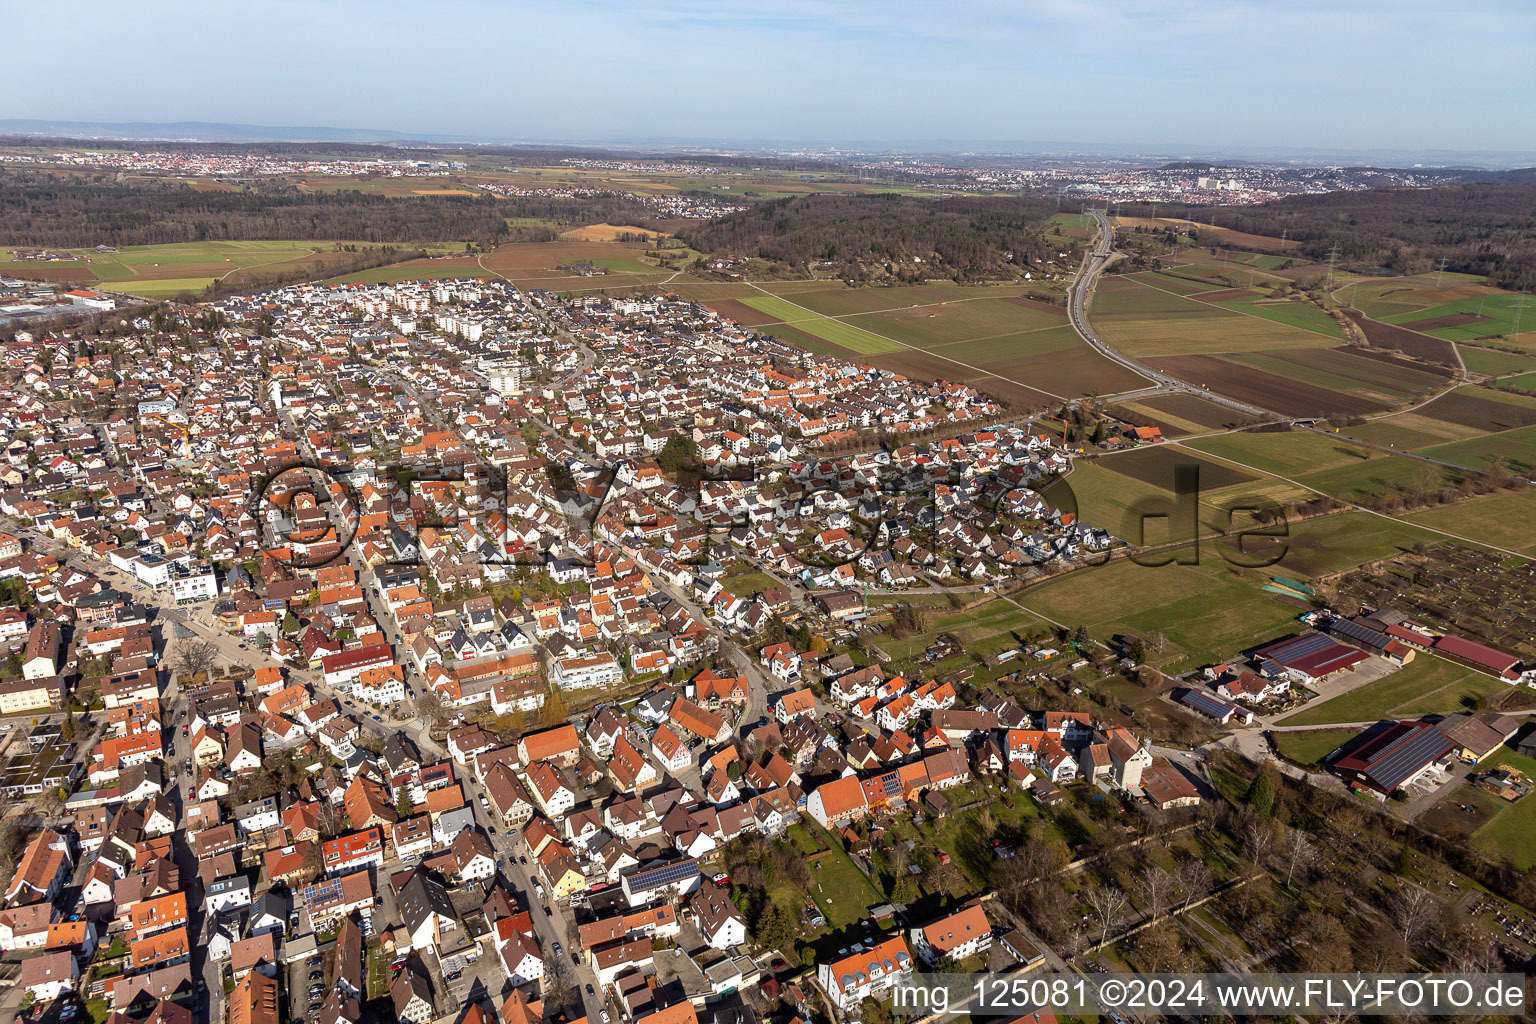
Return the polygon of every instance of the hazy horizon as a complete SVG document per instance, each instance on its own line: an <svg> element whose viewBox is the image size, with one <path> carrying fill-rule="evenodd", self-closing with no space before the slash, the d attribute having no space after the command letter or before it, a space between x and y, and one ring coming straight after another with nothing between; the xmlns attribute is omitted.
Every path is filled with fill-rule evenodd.
<svg viewBox="0 0 1536 1024"><path fill-rule="evenodd" d="M1529 159L1531 69L1525 53L1536 32L1536 7L1489 0L1453 11L1419 0L1349 9L1300 0L1284 8L1242 0L1164 5L1103 0L966 0L942 10L901 0L883 4L790 0L773 4L667 0L647 6L580 0L500 5L473 0L425 14L418 5L340 0L318 6L275 0L256 16L170 0L150 19L122 6L88 0L72 12L67 68L57 46L14 47L8 118L95 124L313 126L431 141L636 145L893 148L932 152L1056 151L1271 160L1381 155L1408 161ZM58 30L51 12L25 4L9 17L11 39L48 38ZM1456 54L1476 68L1460 92L1446 90L1445 65Z"/></svg>

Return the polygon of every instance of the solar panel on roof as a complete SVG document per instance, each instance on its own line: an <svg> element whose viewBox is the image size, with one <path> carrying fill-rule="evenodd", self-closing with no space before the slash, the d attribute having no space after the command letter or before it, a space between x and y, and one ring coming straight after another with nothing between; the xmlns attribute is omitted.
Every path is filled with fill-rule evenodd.
<svg viewBox="0 0 1536 1024"><path fill-rule="evenodd" d="M1221 717L1234 710L1234 706L1202 692L1193 690L1186 693L1183 699L1188 706L1214 717Z"/></svg>
<svg viewBox="0 0 1536 1024"><path fill-rule="evenodd" d="M696 861L684 860L639 872L630 876L630 889L658 887L691 878L699 874L699 867Z"/></svg>
<svg viewBox="0 0 1536 1024"><path fill-rule="evenodd" d="M1347 619L1334 619L1330 625L1330 629L1334 632L1372 647L1384 649L1390 641L1390 637L1379 631Z"/></svg>
<svg viewBox="0 0 1536 1024"><path fill-rule="evenodd" d="M1265 655L1282 663L1298 660L1322 651L1335 644L1333 640L1321 633L1308 633L1263 649Z"/></svg>
<svg viewBox="0 0 1536 1024"><path fill-rule="evenodd" d="M1405 780L1452 749L1453 743L1432 725L1418 728L1394 742L1380 757L1372 761L1366 770L1367 775L1388 792L1399 787Z"/></svg>

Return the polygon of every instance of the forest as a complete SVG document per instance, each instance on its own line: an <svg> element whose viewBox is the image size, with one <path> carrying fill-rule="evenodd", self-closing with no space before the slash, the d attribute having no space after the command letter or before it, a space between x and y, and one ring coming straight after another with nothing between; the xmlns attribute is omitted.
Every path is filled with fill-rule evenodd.
<svg viewBox="0 0 1536 1024"><path fill-rule="evenodd" d="M553 240L562 226L603 221L657 230L642 206L620 198L520 197L516 198L422 196L394 197L356 191L307 192L276 182L240 191L198 191L176 181L119 183L82 181L80 177L33 170L0 170L0 244L63 248L159 244L215 240L286 240L333 239L378 243L473 242L486 247L503 242ZM546 222L511 227L508 218Z"/></svg>
<svg viewBox="0 0 1536 1024"><path fill-rule="evenodd" d="M1502 183L1475 183L1426 188L1385 188L1288 197L1261 205L1222 208L1161 206L1162 216L1188 216L1198 223L1214 219L1217 226L1250 233L1301 241L1301 254L1322 261L1337 243L1341 267L1359 270L1385 269L1395 273L1420 273L1431 269L1444 257L1447 270L1488 276L1492 282L1507 288L1536 287L1536 183L1513 181ZM1134 208L1126 205L1121 212L1132 213Z"/></svg>
<svg viewBox="0 0 1536 1024"><path fill-rule="evenodd" d="M860 278L864 261L897 263L919 258L926 262L908 272L921 277L992 278L1013 276L1012 266L1022 266L1050 249L1043 236L1045 220L1057 210L1053 200L1009 197L924 199L895 195L827 195L789 198L765 203L680 231L678 236L700 251L729 255L755 256L789 268L801 269L813 261L829 260L843 277Z"/></svg>

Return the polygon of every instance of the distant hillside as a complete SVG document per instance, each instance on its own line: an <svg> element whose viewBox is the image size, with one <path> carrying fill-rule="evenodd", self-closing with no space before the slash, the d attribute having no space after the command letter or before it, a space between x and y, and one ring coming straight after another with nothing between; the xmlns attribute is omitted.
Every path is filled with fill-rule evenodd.
<svg viewBox="0 0 1536 1024"><path fill-rule="evenodd" d="M1213 209L1209 207L1161 208L1164 216L1187 216L1239 231L1300 241L1303 255L1322 260L1336 243L1343 265L1360 268L1384 267L1402 273L1424 272L1444 257L1451 271L1486 275L1495 283L1509 288L1536 287L1536 184L1529 180L1536 171L1525 169L1511 172L1467 172L1500 180L1426 188L1385 188L1290 197L1256 206Z"/></svg>
<svg viewBox="0 0 1536 1024"><path fill-rule="evenodd" d="M745 210L682 230L678 235L696 249L716 254L759 257L788 269L802 270L809 262L830 261L840 275L860 281L885 275L884 263L903 266L893 273L910 277L988 279L1013 277L1017 267L1052 249L1044 240L1044 222L1057 210L1053 201L1008 197L929 200L897 195L812 195L757 204ZM1015 256L1011 263L1003 254L1010 252Z"/></svg>

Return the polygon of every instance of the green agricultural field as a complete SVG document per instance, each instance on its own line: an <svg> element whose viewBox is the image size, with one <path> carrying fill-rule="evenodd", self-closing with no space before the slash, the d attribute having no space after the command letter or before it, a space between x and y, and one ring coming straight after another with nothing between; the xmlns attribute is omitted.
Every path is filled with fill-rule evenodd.
<svg viewBox="0 0 1536 1024"><path fill-rule="evenodd" d="M762 288L777 295L791 297L794 302L825 316L841 316L960 300L967 297L962 289L948 282L940 282L913 286L852 288L835 281L764 282ZM762 293L748 287L741 295Z"/></svg>
<svg viewBox="0 0 1536 1024"><path fill-rule="evenodd" d="M740 300L748 306L773 316L781 317L785 323L796 330L836 345L849 352L867 355L899 351L907 347L899 342L877 336L845 322L824 317L782 298L759 295Z"/></svg>
<svg viewBox="0 0 1536 1024"><path fill-rule="evenodd" d="M1275 322L1329 336L1342 341L1345 337L1342 327L1323 310L1309 302L1298 300L1286 300L1241 299L1216 303L1224 308L1264 318Z"/></svg>
<svg viewBox="0 0 1536 1024"><path fill-rule="evenodd" d="M1410 703L1436 705L1435 696L1443 693L1445 705L1429 707L1431 711L1446 713L1464 710L1460 705L1461 685L1476 674L1472 670L1426 654L1421 654L1401 669L1349 692L1321 702L1314 702L1298 712L1280 719L1276 725L1292 726L1369 722L1384 718L1402 717L1398 709Z"/></svg>
<svg viewBox="0 0 1536 1024"><path fill-rule="evenodd" d="M1320 764L1326 756L1360 733L1360 729L1320 729L1304 731L1273 733L1274 744L1281 755L1296 763L1304 765Z"/></svg>
<svg viewBox="0 0 1536 1024"><path fill-rule="evenodd" d="M658 269L655 265L645 263L637 259L625 257L595 257L585 261L616 274L655 274Z"/></svg>
<svg viewBox="0 0 1536 1024"><path fill-rule="evenodd" d="M935 347L931 350L944 357L980 366L1067 349L1085 347L1074 329L1068 326L1023 332L954 343Z"/></svg>
<svg viewBox="0 0 1536 1024"><path fill-rule="evenodd" d="M1531 837L1536 834L1536 799L1528 796L1512 804L1505 803L1494 819L1475 832L1471 840L1471 845L1497 857L1508 857L1520 870L1528 870L1536 865L1536 844L1531 843ZM1522 756L1506 748L1498 751L1484 762L1487 767L1492 768L1502 764L1519 770L1529 778L1536 778L1536 760Z"/></svg>
<svg viewBox="0 0 1536 1024"><path fill-rule="evenodd" d="M1517 492L1486 495L1409 514L1403 517L1417 523L1498 547L1536 555L1536 488L1526 488Z"/></svg>
<svg viewBox="0 0 1536 1024"><path fill-rule="evenodd" d="M1536 371L1536 357L1469 345L1460 345L1460 353L1469 371L1499 377L1514 374L1522 374Z"/></svg>
<svg viewBox="0 0 1536 1024"><path fill-rule="evenodd" d="M328 278L322 284L374 283L392 283L405 280L424 279L477 278L489 278L495 276L478 267L473 267L446 265L439 267L413 265L409 266L386 266Z"/></svg>
<svg viewBox="0 0 1536 1024"><path fill-rule="evenodd" d="M1482 432L1477 428L1423 415L1417 412L1391 414L1372 420L1365 424L1347 428L1349 436L1377 444L1386 445L1406 451L1415 450L1429 446L1481 436Z"/></svg>
<svg viewBox="0 0 1536 1024"><path fill-rule="evenodd" d="M841 321L827 318L819 318L808 321L796 322L796 327L857 354L868 355L901 351L906 347L897 342L880 337Z"/></svg>
<svg viewBox="0 0 1536 1024"><path fill-rule="evenodd" d="M1289 477L1360 463L1370 458L1371 451L1341 438L1306 430L1293 430L1285 432L1240 432L1209 436L1181 442L1184 446L1263 471Z"/></svg>
<svg viewBox="0 0 1536 1024"><path fill-rule="evenodd" d="M1384 496L1403 490L1431 491L1456 482L1465 475L1449 468L1406 457L1376 452L1370 459L1359 460L1322 471L1304 474L1296 478L1301 483L1340 499L1354 501L1371 496ZM1461 461L1449 456L1444 456L1449 461Z"/></svg>
<svg viewBox="0 0 1536 1024"><path fill-rule="evenodd" d="M747 306L778 318L786 323L819 318L820 314L802 307L793 302L779 297L759 294L753 294L740 300Z"/></svg>
<svg viewBox="0 0 1536 1024"><path fill-rule="evenodd" d="M1527 391L1536 391L1536 372L1531 372L1509 377L1500 378L1496 383L1497 388Z"/></svg>
<svg viewBox="0 0 1536 1024"><path fill-rule="evenodd" d="M1528 426L1468 440L1418 449L1421 454L1481 469L1491 466L1494 459L1501 459L1509 469L1521 472L1528 472L1536 468L1536 426Z"/></svg>
<svg viewBox="0 0 1536 1024"><path fill-rule="evenodd" d="M1438 275L1432 273L1399 278L1387 278L1363 276L1347 280L1348 275L1342 275L1335 293L1343 303L1359 308L1369 317L1377 319L1424 310L1444 302L1447 296L1436 285L1460 287L1484 284L1486 279L1472 275L1449 273Z"/></svg>
<svg viewBox="0 0 1536 1024"><path fill-rule="evenodd" d="M1210 291L1218 283L1206 279L1192 280L1178 275L1178 271L1157 271L1140 273L1129 276L1129 279L1181 295L1189 295L1200 292Z"/></svg>
<svg viewBox="0 0 1536 1024"><path fill-rule="evenodd" d="M1095 328L1108 341L1129 355L1150 357L1200 354L1212 355L1271 350L1331 347L1335 342L1332 338L1259 318L1239 315L1208 304L1194 303L1201 312L1191 315L1101 316L1096 310L1092 317Z"/></svg>
<svg viewBox="0 0 1536 1024"><path fill-rule="evenodd" d="M1412 550L1416 543L1431 545L1444 541L1444 537L1409 523L1363 511L1351 511L1327 515L1290 524L1283 540L1272 542L1252 536L1245 538L1244 549L1253 556L1274 557L1276 546L1283 544L1284 557L1273 567L1287 576L1311 578L1341 571L1368 562L1396 556Z"/></svg>
<svg viewBox="0 0 1536 1024"><path fill-rule="evenodd" d="M1508 336L1513 329L1518 310L1521 334L1527 334L1536 329L1536 305L1526 295L1502 293L1470 296L1420 310L1398 313L1385 317L1386 323L1409 324L1458 314L1478 319L1460 325L1422 328L1423 332L1432 336L1455 341L1468 341L1495 336Z"/></svg>
<svg viewBox="0 0 1536 1024"><path fill-rule="evenodd" d="M1166 508L1172 500L1172 492L1155 484L1108 468L1108 459L1092 463L1079 462L1071 474L1046 488L1046 498L1059 507L1070 510L1074 506L1084 521L1107 529L1114 535L1133 541L1141 539L1142 522L1132 509ZM1197 513L1201 531L1212 534L1251 525L1246 518L1231 511L1237 509L1287 505L1311 497L1304 489L1274 478L1265 478L1202 491ZM1189 529L1181 524L1177 534L1170 532L1175 528L1164 520L1153 519L1146 522L1146 544L1168 543L1188 536Z"/></svg>
<svg viewBox="0 0 1536 1024"><path fill-rule="evenodd" d="M1130 316L1160 313L1181 313L1195 316L1220 314L1217 307L1190 299L1149 285L1133 276L1103 280L1095 289L1090 299L1090 314L1095 318L1116 314Z"/></svg>
<svg viewBox="0 0 1536 1024"><path fill-rule="evenodd" d="M1060 327L1066 324L1065 310L1043 308L1008 298L972 300L934 305L930 304L898 310L845 317L845 322L915 347L926 348L964 341Z"/></svg>
<svg viewBox="0 0 1536 1024"><path fill-rule="evenodd" d="M1146 638L1161 631L1171 646L1153 656L1170 671L1182 671L1223 660L1237 652L1282 632L1295 621L1298 610L1278 602L1258 588L1268 579L1264 572L1233 567L1221 558L1213 545L1202 545L1199 564L1149 567L1120 558L1101 567L1080 569L1027 590L1020 600L1025 606L1069 627L1085 625L1096 638L1106 641L1126 631Z"/></svg>

